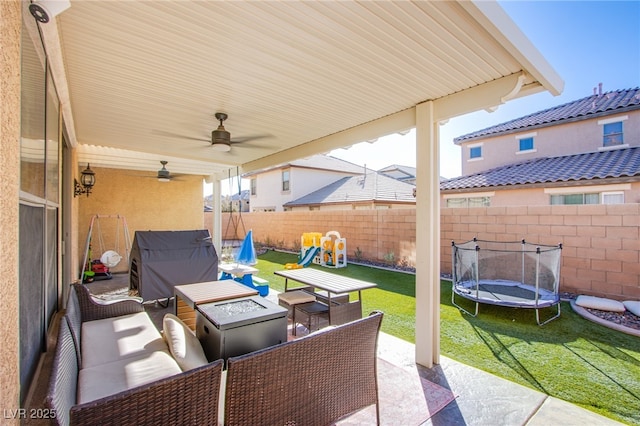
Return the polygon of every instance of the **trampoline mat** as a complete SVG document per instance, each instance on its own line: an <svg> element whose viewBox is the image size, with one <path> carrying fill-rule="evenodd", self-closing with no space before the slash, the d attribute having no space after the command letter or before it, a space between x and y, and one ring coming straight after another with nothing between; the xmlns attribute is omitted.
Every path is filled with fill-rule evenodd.
<svg viewBox="0 0 640 426"><path fill-rule="evenodd" d="M534 287L517 282L510 281L498 282L494 281L488 282L479 282L477 297L476 294L475 282L465 282L454 285L454 291L461 296L468 299L476 301L504 306L525 307L530 307L535 308L551 306L559 302L559 296L547 290L540 289L538 303L535 302L536 293Z"/></svg>

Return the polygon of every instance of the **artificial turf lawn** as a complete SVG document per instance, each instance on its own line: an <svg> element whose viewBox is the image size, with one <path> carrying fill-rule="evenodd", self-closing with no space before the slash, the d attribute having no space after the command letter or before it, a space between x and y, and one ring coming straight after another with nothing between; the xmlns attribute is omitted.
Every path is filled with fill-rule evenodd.
<svg viewBox="0 0 640 426"><path fill-rule="evenodd" d="M462 313L451 304L451 284L444 280L441 284L440 316L441 320L440 341L442 354L450 358L588 409L618 421L630 424L640 424L640 338L615 331L586 320L573 312L568 303L562 303L561 317L540 328L536 323L534 310L481 305L479 314L476 318ZM415 317L415 275L350 264L345 268L327 270L334 273L377 283L379 287L363 291L363 313L381 309L385 314L381 331L414 343ZM273 274L277 270L282 270L285 263L296 261L296 255L270 251L259 257L257 275L269 281L271 289L284 291L284 279Z"/></svg>

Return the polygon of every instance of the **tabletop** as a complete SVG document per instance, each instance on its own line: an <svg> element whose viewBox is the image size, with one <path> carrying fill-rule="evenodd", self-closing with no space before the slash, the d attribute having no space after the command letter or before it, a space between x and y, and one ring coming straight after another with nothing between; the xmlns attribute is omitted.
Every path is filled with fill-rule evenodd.
<svg viewBox="0 0 640 426"><path fill-rule="evenodd" d="M377 287L376 283L355 279L316 269L310 268L295 269L279 271L275 271L274 274L323 290L336 294L362 290Z"/></svg>
<svg viewBox="0 0 640 426"><path fill-rule="evenodd" d="M239 276L246 274L255 274L259 270L251 266L233 262L231 263L222 263L218 265L218 270L224 272L234 275Z"/></svg>
<svg viewBox="0 0 640 426"><path fill-rule="evenodd" d="M257 295L257 291L237 282L233 280L224 280L220 281L213 281L175 286L174 289L175 294L181 297L184 301L190 305L194 305L241 297Z"/></svg>

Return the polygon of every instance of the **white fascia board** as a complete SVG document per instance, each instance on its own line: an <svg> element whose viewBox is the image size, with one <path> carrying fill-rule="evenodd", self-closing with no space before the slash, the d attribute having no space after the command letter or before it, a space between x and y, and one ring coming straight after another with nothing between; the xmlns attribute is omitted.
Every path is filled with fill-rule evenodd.
<svg viewBox="0 0 640 426"><path fill-rule="evenodd" d="M415 113L415 107L406 109L354 127L311 141L302 144L280 152L243 164L241 168L244 173L269 168L276 164L285 164L298 159L324 153L361 142L414 128L416 122Z"/></svg>
<svg viewBox="0 0 640 426"><path fill-rule="evenodd" d="M479 23L523 66L522 70L534 77L545 89L555 96L560 95L564 88L564 81L551 65L496 1L475 0L473 1L460 1L459 4Z"/></svg>

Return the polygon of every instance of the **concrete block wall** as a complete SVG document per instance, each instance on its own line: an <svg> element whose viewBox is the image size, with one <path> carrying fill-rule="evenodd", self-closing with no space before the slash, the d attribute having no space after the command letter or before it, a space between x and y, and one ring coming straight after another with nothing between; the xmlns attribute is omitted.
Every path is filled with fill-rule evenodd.
<svg viewBox="0 0 640 426"><path fill-rule="evenodd" d="M441 209L441 271L451 272L451 241L461 242L469 240L476 236L481 240L518 241L524 238L530 242L544 244L563 244L561 274L561 291L592 295L622 300L640 300L640 233L640 204L623 204L619 205L543 206L494 207L461 209Z"/></svg>
<svg viewBox="0 0 640 426"><path fill-rule="evenodd" d="M319 232L325 234L330 231L336 231L347 240L347 259L355 259L357 250L363 259L382 261L393 258L395 262L415 266L415 209L389 210L347 210L291 212L261 212L243 213L241 222L238 213L223 214L222 227L223 239L235 239L235 223L239 223L237 234L241 239L249 228L253 230L254 242L270 243L276 246L293 250L299 249L302 234L308 232ZM212 213L205 213L205 226L212 232ZM231 216L231 225L228 224Z"/></svg>
<svg viewBox="0 0 640 426"><path fill-rule="evenodd" d="M500 241L519 241L524 239L533 243L552 245L563 243L560 291L607 297L619 300L640 300L640 204L616 205L483 207L462 209L454 208L441 208L441 273L451 273L451 241L462 242L475 238ZM297 250L302 233L337 231L346 238L348 259L354 260L358 248L363 259L385 262L391 260L398 264L415 266L415 209L396 210L363 210L245 213L241 217L246 230L253 229L254 241L263 243L268 241L277 246ZM226 239L233 237L234 227L227 225L230 215L224 213L222 229ZM211 232L212 217L209 212L205 216L205 224ZM244 236L241 225L237 233ZM238 214L234 213L233 218L237 222Z"/></svg>

